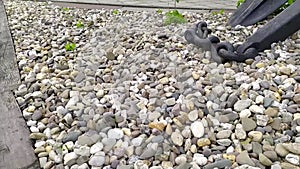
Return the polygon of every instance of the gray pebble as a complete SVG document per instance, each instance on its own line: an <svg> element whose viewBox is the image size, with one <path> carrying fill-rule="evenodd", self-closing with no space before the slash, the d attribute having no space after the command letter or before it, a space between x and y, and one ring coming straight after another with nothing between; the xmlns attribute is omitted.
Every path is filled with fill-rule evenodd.
<svg viewBox="0 0 300 169"><path fill-rule="evenodd" d="M202 168L205 169L209 169L220 168L224 168L229 167L233 164L232 163L231 161L226 159L221 159L223 160L218 160L213 163L208 164Z"/></svg>
<svg viewBox="0 0 300 169"><path fill-rule="evenodd" d="M78 137L82 134L80 131L72 131L70 132L63 137L62 142L65 143L69 141L73 141L73 142L77 141Z"/></svg>
<svg viewBox="0 0 300 169"><path fill-rule="evenodd" d="M253 100L248 99L246 100L241 100L237 101L234 105L234 110L239 112L245 109L246 109L251 105L252 101Z"/></svg>

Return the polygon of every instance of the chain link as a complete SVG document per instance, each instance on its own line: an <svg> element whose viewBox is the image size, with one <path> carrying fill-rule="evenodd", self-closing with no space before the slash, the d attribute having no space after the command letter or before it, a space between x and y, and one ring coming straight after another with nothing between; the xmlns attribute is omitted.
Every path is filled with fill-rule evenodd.
<svg viewBox="0 0 300 169"><path fill-rule="evenodd" d="M255 47L251 47L243 51L239 52L239 47L235 48L234 47L231 43L227 42L220 42L220 40L217 36L211 35L211 30L207 28L207 23L202 21L198 23L197 23L194 29L188 29L185 33L185 37L187 41L206 50L210 50L218 56L211 56L213 57L215 61L219 62L230 61L235 61L242 62L248 59L253 58L258 55L258 51Z"/></svg>

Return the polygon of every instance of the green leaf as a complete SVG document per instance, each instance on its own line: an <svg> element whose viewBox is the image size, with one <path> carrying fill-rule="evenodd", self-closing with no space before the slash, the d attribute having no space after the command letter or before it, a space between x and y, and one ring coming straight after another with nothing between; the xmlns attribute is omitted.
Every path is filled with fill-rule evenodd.
<svg viewBox="0 0 300 169"><path fill-rule="evenodd" d="M293 3L294 3L295 0L288 0L288 4L291 5Z"/></svg>
<svg viewBox="0 0 300 169"><path fill-rule="evenodd" d="M84 25L81 21L77 21L76 26L78 28L83 28L84 26Z"/></svg>
<svg viewBox="0 0 300 169"><path fill-rule="evenodd" d="M224 9L222 9L218 12L222 15L224 14Z"/></svg>
<svg viewBox="0 0 300 169"><path fill-rule="evenodd" d="M186 23L186 20L181 13L180 14L178 10L172 10L166 13L166 17L165 24L168 25L173 23L178 24Z"/></svg>
<svg viewBox="0 0 300 169"><path fill-rule="evenodd" d="M67 42L67 44L65 46L66 51L74 51L76 47L76 44L75 43L71 43Z"/></svg>
<svg viewBox="0 0 300 169"><path fill-rule="evenodd" d="M69 11L69 8L68 7L64 7L63 10L64 11Z"/></svg>
<svg viewBox="0 0 300 169"><path fill-rule="evenodd" d="M120 12L116 9L115 9L111 12L116 15Z"/></svg>
<svg viewBox="0 0 300 169"><path fill-rule="evenodd" d="M245 2L245 0L238 0L237 2L237 6L238 8L241 4Z"/></svg>
<svg viewBox="0 0 300 169"><path fill-rule="evenodd" d="M159 14L162 14L163 10L162 12L162 9L158 9L156 12Z"/></svg>

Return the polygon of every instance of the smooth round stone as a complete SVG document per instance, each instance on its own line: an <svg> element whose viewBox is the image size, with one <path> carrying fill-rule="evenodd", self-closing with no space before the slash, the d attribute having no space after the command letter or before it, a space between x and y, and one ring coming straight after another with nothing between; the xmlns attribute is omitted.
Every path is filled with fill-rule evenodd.
<svg viewBox="0 0 300 169"><path fill-rule="evenodd" d="M155 150L150 147L148 148L147 148L144 150L143 151L141 155L140 154L140 159L146 159L150 158L154 156L156 152L156 150Z"/></svg>
<svg viewBox="0 0 300 169"><path fill-rule="evenodd" d="M243 125L241 124L237 124L236 126L235 133L236 137L241 140L246 138L247 135L246 134L245 130L243 129Z"/></svg>
<svg viewBox="0 0 300 169"><path fill-rule="evenodd" d="M251 116L251 111L249 109L246 109L242 110L239 114L240 118L247 118Z"/></svg>
<svg viewBox="0 0 300 169"><path fill-rule="evenodd" d="M39 163L41 168L42 168L46 165L47 161L47 157L43 157L39 158Z"/></svg>
<svg viewBox="0 0 300 169"><path fill-rule="evenodd" d="M81 145L88 145L89 146L93 144L94 142L91 137L89 137L85 135L82 135L78 137L78 144Z"/></svg>
<svg viewBox="0 0 300 169"><path fill-rule="evenodd" d="M274 107L268 107L264 112L264 114L268 115L270 117L277 117L279 112L279 109Z"/></svg>
<svg viewBox="0 0 300 169"><path fill-rule="evenodd" d="M216 160L215 162L208 164L207 165L202 168L204 169L209 169L222 168L231 167L232 163L230 160L224 159L220 159L222 160Z"/></svg>
<svg viewBox="0 0 300 169"><path fill-rule="evenodd" d="M31 126L30 129L31 132L34 133L38 133L40 131L37 127L33 126Z"/></svg>
<svg viewBox="0 0 300 169"><path fill-rule="evenodd" d="M252 101L253 100L248 99L246 100L241 100L237 101L234 105L234 110L238 112L242 111L242 110L246 109L251 105Z"/></svg>
<svg viewBox="0 0 300 169"><path fill-rule="evenodd" d="M299 165L299 161L300 163L299 159L300 160L298 155L292 154L287 154L285 158L288 162L295 165Z"/></svg>
<svg viewBox="0 0 300 169"><path fill-rule="evenodd" d="M299 169L299 166L297 166L287 162L282 162L280 165L282 169Z"/></svg>
<svg viewBox="0 0 300 169"><path fill-rule="evenodd" d="M218 139L217 142L219 145L224 146L226 147L231 145L232 143L233 142L229 139Z"/></svg>
<svg viewBox="0 0 300 169"><path fill-rule="evenodd" d="M209 157L211 154L212 153L211 150L206 148L207 149L204 149L202 154L206 157Z"/></svg>
<svg viewBox="0 0 300 169"><path fill-rule="evenodd" d="M44 165L44 169L50 169L53 165L54 167L55 162L53 161L49 161Z"/></svg>
<svg viewBox="0 0 300 169"><path fill-rule="evenodd" d="M191 124L191 128L192 134L195 136L193 137L200 138L204 135L204 127L203 123L199 121L196 121Z"/></svg>
<svg viewBox="0 0 300 169"><path fill-rule="evenodd" d="M264 112L264 108L261 107L257 105L251 105L249 108L250 111L254 113L263 114Z"/></svg>
<svg viewBox="0 0 300 169"><path fill-rule="evenodd" d="M119 139L123 138L124 134L124 133L121 129L117 128L113 128L115 129L110 129L107 134L108 136L108 138Z"/></svg>
<svg viewBox="0 0 300 169"><path fill-rule="evenodd" d="M211 144L211 141L207 138L201 138L197 140L197 144L200 148L201 147L207 146Z"/></svg>
<svg viewBox="0 0 300 169"><path fill-rule="evenodd" d="M282 157L285 157L289 152L290 151L286 150L282 143L277 144L275 146L275 150L278 155Z"/></svg>
<svg viewBox="0 0 300 169"><path fill-rule="evenodd" d="M279 165L281 164L273 164L272 166L271 164L271 169L281 169L283 168Z"/></svg>
<svg viewBox="0 0 300 169"><path fill-rule="evenodd" d="M207 164L208 160L204 155L197 153L195 153L193 157L193 161L197 163L195 164L198 164L200 166L205 166L203 165Z"/></svg>
<svg viewBox="0 0 300 169"><path fill-rule="evenodd" d="M162 168L173 168L173 165L171 161L162 161L162 165L161 163Z"/></svg>
<svg viewBox="0 0 300 169"><path fill-rule="evenodd" d="M273 98L265 97L263 101L263 106L266 108L270 106L271 106L274 101L274 99Z"/></svg>
<svg viewBox="0 0 300 169"><path fill-rule="evenodd" d="M180 146L182 146L183 142L183 137L180 132L176 132L176 131L171 134L171 139L174 144Z"/></svg>
<svg viewBox="0 0 300 169"><path fill-rule="evenodd" d="M239 99L237 95L235 94L231 94L228 98L227 103L227 107L231 107L229 108L233 107L238 100Z"/></svg>
<svg viewBox="0 0 300 169"><path fill-rule="evenodd" d="M267 158L264 154L259 154L259 161L265 166L271 166L273 164L271 160Z"/></svg>
<svg viewBox="0 0 300 169"><path fill-rule="evenodd" d="M170 99L166 99L165 102L167 106L172 106L176 104L176 102L175 98L168 98Z"/></svg>
<svg viewBox="0 0 300 169"><path fill-rule="evenodd" d="M86 157L90 156L90 147L86 146L81 146L80 148L76 149L74 149L74 151L77 155L84 156L88 156Z"/></svg>
<svg viewBox="0 0 300 169"><path fill-rule="evenodd" d="M168 77L164 77L160 79L159 82L164 85L169 83L169 78Z"/></svg>
<svg viewBox="0 0 300 169"><path fill-rule="evenodd" d="M219 139L229 138L231 136L232 132L232 130L222 130L220 131L216 134L216 137Z"/></svg>
<svg viewBox="0 0 300 169"><path fill-rule="evenodd" d="M78 157L78 156L75 152L71 152L66 154L65 153L63 160L64 158L64 165L68 165L69 166L73 165L76 161L76 160Z"/></svg>
<svg viewBox="0 0 300 169"><path fill-rule="evenodd" d="M70 132L66 135L63 137L62 142L65 143L69 141L75 141L73 142L77 141L78 138L81 134L81 132L77 131L72 131Z"/></svg>
<svg viewBox="0 0 300 169"><path fill-rule="evenodd" d="M186 159L185 155L181 155L175 158L175 162L178 166L178 164L186 163L187 161L187 157Z"/></svg>
<svg viewBox="0 0 300 169"><path fill-rule="evenodd" d="M291 69L287 67L280 67L279 70L280 74L285 75L290 75L291 73Z"/></svg>
<svg viewBox="0 0 300 169"><path fill-rule="evenodd" d="M275 151L269 150L271 151L265 151L263 154L268 158L273 161L277 161L278 159L278 157Z"/></svg>
<svg viewBox="0 0 300 169"><path fill-rule="evenodd" d="M182 132L182 136L185 138L191 138L191 133L190 129L186 128L188 129L184 129Z"/></svg>
<svg viewBox="0 0 300 169"><path fill-rule="evenodd" d="M255 164L251 159L249 156L248 152L246 151L242 151L238 156L237 154L236 161L237 163L242 164L246 164L251 166L255 166Z"/></svg>
<svg viewBox="0 0 300 169"><path fill-rule="evenodd" d="M248 135L252 140L253 141L257 142L261 142L263 137L263 134L259 131L250 131L248 134Z"/></svg>
<svg viewBox="0 0 300 169"><path fill-rule="evenodd" d="M283 145L282 143L283 147L289 151L298 155L300 155L300 143L283 143Z"/></svg>
<svg viewBox="0 0 300 169"><path fill-rule="evenodd" d="M100 155L95 155L93 156L89 159L88 164L95 167L100 167L104 164L105 160L105 157Z"/></svg>
<svg viewBox="0 0 300 169"><path fill-rule="evenodd" d="M198 117L198 110L192 110L192 111L188 113L188 117L190 121L194 121L198 119L199 115Z"/></svg>
<svg viewBox="0 0 300 169"><path fill-rule="evenodd" d="M260 95L258 95L255 100L256 104L262 104L264 100L264 97Z"/></svg>
<svg viewBox="0 0 300 169"><path fill-rule="evenodd" d="M149 121L153 121L157 119L161 116L161 113L154 111L156 112L149 113L148 117Z"/></svg>
<svg viewBox="0 0 300 169"><path fill-rule="evenodd" d="M242 125L244 130L246 131L250 131L254 130L257 126L255 122L255 121L250 118L243 118L242 121Z"/></svg>
<svg viewBox="0 0 300 169"><path fill-rule="evenodd" d="M40 110L36 110L36 112L35 110L32 116L32 120L35 121L40 120L42 117L42 112Z"/></svg>
<svg viewBox="0 0 300 169"><path fill-rule="evenodd" d="M253 153L256 153L257 155L261 153L262 153L262 145L260 143L256 142L252 142L252 147Z"/></svg>
<svg viewBox="0 0 300 169"><path fill-rule="evenodd" d="M293 100L296 104L300 104L300 94L296 94L295 96L294 94Z"/></svg>
<svg viewBox="0 0 300 169"><path fill-rule="evenodd" d="M46 135L42 133L31 133L29 137L30 139L39 140L46 137Z"/></svg>

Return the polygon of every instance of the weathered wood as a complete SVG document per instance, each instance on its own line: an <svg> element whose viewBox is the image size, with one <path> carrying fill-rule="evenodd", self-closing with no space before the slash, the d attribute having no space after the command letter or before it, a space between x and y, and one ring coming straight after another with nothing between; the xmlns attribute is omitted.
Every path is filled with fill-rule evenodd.
<svg viewBox="0 0 300 169"><path fill-rule="evenodd" d="M38 160L34 153L31 142L29 138L29 131L21 112L11 91L10 90L14 88L19 84L20 80L19 73L16 62L16 55L15 55L13 43L7 22L7 18L2 0L0 0L0 169L35 169L39 168Z"/></svg>
<svg viewBox="0 0 300 169"><path fill-rule="evenodd" d="M13 43L9 29L7 20L7 16L5 10L2 0L0 0L0 92L2 92L6 90L14 88L18 85L20 81L20 77L18 69L16 62L16 57L14 49Z"/></svg>
<svg viewBox="0 0 300 169"><path fill-rule="evenodd" d="M18 106L12 93L10 92L4 92L0 93L1 97L0 98L0 154L0 169L26 169L31 168L37 169L39 164L33 150L31 140L30 142L28 128Z"/></svg>

